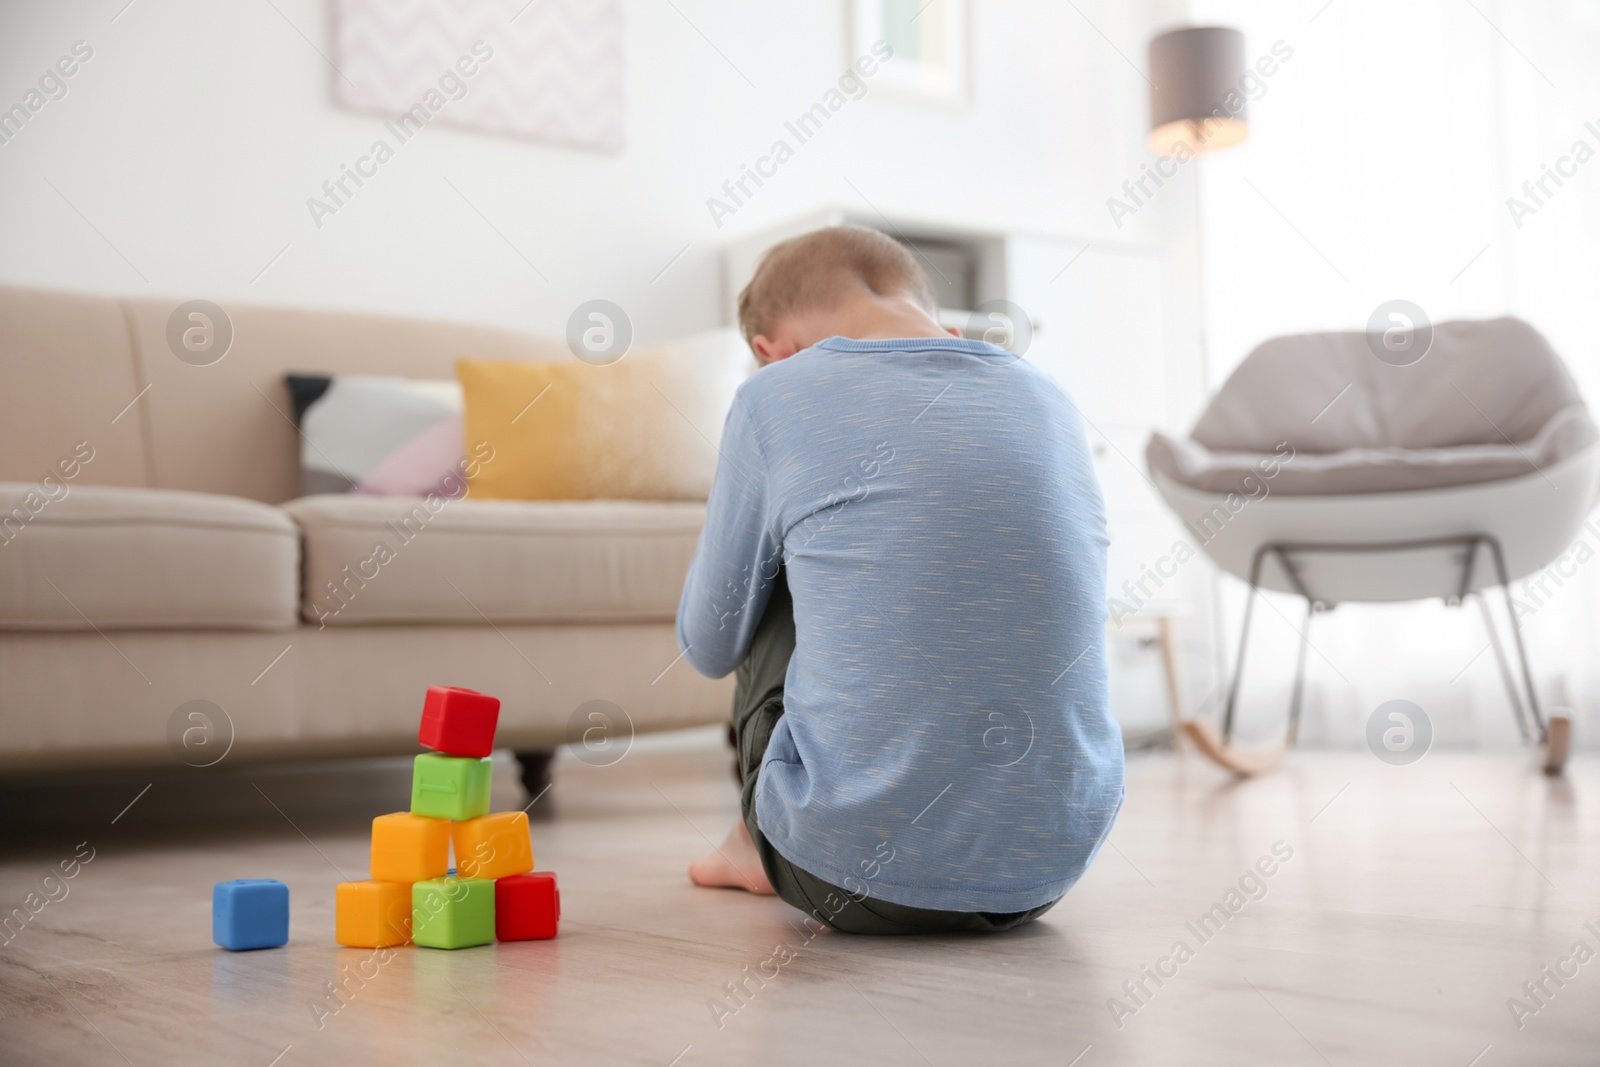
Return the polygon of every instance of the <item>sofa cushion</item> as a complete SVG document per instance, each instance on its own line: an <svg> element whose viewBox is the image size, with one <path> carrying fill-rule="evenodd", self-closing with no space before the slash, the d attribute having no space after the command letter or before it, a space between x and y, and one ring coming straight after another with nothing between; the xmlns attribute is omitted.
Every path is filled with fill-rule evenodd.
<svg viewBox="0 0 1600 1067"><path fill-rule="evenodd" d="M554 363L463 358L455 366L463 390L465 441L487 456L469 480L474 498L548 501L603 500L704 501L708 498L718 456L717 445L736 391L753 366L749 350L736 330L722 329L628 354L619 361L596 365L580 359Z"/></svg>
<svg viewBox="0 0 1600 1067"><path fill-rule="evenodd" d="M84 437L94 456L80 481L87 484L133 486L149 485L152 471L148 451L148 396L141 393L147 386L123 311L116 300L103 296L0 287L0 396L6 400L0 426L0 482L35 480L73 452L74 443Z"/></svg>
<svg viewBox="0 0 1600 1067"><path fill-rule="evenodd" d="M388 623L531 623L589 621L667 621L674 618L683 583L703 525L705 506L699 502L580 501L543 502L455 499L439 496L410 500L324 494L283 505L304 531L304 619L324 625Z"/></svg>
<svg viewBox="0 0 1600 1067"><path fill-rule="evenodd" d="M285 380L291 396L295 421L301 432L302 495L354 492L383 496L417 496L436 491L454 497L465 490L461 388L455 380L417 380L375 375L290 375Z"/></svg>
<svg viewBox="0 0 1600 1067"><path fill-rule="evenodd" d="M282 631L296 625L297 528L280 509L237 498L190 492L106 487L54 482L46 484L0 483L0 629L82 630L215 628Z"/></svg>
<svg viewBox="0 0 1600 1067"><path fill-rule="evenodd" d="M562 340L455 322L433 322L390 315L227 303L232 342L223 359L198 369L170 352L166 333L177 302L174 298L122 301L134 351L142 354L141 366L147 378L111 407L95 406L109 417L147 383L152 388L116 427L129 424L139 412L147 427L152 484L162 487L229 493L276 504L301 495L300 439L283 376L288 373L395 375L410 379L451 380L453 358L467 352L487 358L571 360L571 352ZM87 415L65 425L91 425ZM32 461L18 476L31 478ZM48 349L49 359L61 359L58 349Z"/></svg>

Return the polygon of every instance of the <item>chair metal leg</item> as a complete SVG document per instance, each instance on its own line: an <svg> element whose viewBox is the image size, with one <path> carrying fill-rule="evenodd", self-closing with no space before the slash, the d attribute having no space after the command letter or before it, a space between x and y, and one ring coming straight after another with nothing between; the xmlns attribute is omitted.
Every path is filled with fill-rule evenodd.
<svg viewBox="0 0 1600 1067"><path fill-rule="evenodd" d="M1524 742L1531 741L1526 714L1499 637L1497 624L1494 619L1486 597L1481 592L1477 597L1491 646L1521 735Z"/></svg>
<svg viewBox="0 0 1600 1067"><path fill-rule="evenodd" d="M1291 557L1292 553L1376 553L1458 545L1465 549L1461 556L1462 574L1456 594L1444 597L1447 603L1461 603L1471 593L1480 547L1488 547L1509 620L1521 678L1520 692L1484 590L1476 591L1489 637L1523 740L1546 744L1550 731L1539 702L1529 659L1511 595L1502 546L1491 534L1470 535L1360 544L1320 543L1270 543L1259 546L1252 556L1249 586L1233 674L1228 684L1220 741L1224 747L1230 743L1242 679L1255 599L1259 591L1262 564L1268 552L1277 554L1289 584L1307 600L1306 620L1302 629L1289 714L1288 745L1297 742L1303 701L1304 680L1311 616L1329 604L1319 600L1307 589ZM1529 711L1534 729L1529 729ZM1524 711L1523 696L1529 710Z"/></svg>
<svg viewBox="0 0 1600 1067"><path fill-rule="evenodd" d="M1297 743L1302 709L1302 700L1311 620L1316 610L1316 602L1308 599L1299 646L1289 714L1289 723L1287 737L1287 744L1292 747Z"/></svg>
<svg viewBox="0 0 1600 1067"><path fill-rule="evenodd" d="M1528 702L1537 731L1537 739L1540 744L1545 743L1547 732L1546 723L1539 704L1530 666L1511 595L1502 547L1496 538L1486 535L1485 539L1490 548L1510 624L1519 661Z"/></svg>
<svg viewBox="0 0 1600 1067"><path fill-rule="evenodd" d="M1262 546L1255 553L1252 561L1248 595L1240 633L1239 644L1233 676L1230 682L1224 714L1222 737L1224 744L1230 743L1238 692L1241 682L1253 611L1253 605L1257 594L1261 567L1269 546Z"/></svg>

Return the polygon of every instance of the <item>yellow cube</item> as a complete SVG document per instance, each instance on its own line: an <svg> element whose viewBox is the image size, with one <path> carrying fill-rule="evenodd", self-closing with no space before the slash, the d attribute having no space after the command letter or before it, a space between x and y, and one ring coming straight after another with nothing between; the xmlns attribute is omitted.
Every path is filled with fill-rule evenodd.
<svg viewBox="0 0 1600 1067"><path fill-rule="evenodd" d="M412 890L410 884L369 880L340 883L336 891L336 941L343 946L362 948L382 948L407 944L411 942Z"/></svg>
<svg viewBox="0 0 1600 1067"><path fill-rule="evenodd" d="M450 824L448 820L414 815L408 812L400 812L374 818L372 826L370 873L373 879L384 882L411 883L444 877L449 866Z"/></svg>
<svg viewBox="0 0 1600 1067"><path fill-rule="evenodd" d="M453 823L450 828L455 850L457 873L463 878L492 880L532 871L534 864L527 815L522 812L509 813L495 813Z"/></svg>

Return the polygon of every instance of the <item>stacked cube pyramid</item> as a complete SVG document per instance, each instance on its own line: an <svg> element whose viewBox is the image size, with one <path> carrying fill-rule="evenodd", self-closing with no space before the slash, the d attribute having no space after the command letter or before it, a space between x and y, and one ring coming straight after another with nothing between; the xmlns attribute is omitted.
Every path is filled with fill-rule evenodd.
<svg viewBox="0 0 1600 1067"><path fill-rule="evenodd" d="M499 699L460 687L433 687L427 691L418 741L432 751L415 757L410 810L381 816L372 822L370 881L339 883L336 895L336 939L341 946L379 948L408 944L451 949L508 941L555 938L559 919L559 893L553 872L535 872L527 815L522 812L489 813L492 751L500 704ZM453 846L456 867L449 865Z"/></svg>

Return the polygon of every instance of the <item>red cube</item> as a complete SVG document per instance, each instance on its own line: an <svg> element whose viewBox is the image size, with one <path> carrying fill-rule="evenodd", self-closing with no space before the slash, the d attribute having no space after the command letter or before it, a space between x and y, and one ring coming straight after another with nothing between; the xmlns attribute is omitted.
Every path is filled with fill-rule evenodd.
<svg viewBox="0 0 1600 1067"><path fill-rule="evenodd" d="M546 871L518 874L497 879L495 883L495 912L496 938L500 941L516 941L556 938L560 912L560 898L555 873Z"/></svg>
<svg viewBox="0 0 1600 1067"><path fill-rule="evenodd" d="M489 756L492 752L500 705L499 699L468 689L456 687L430 687L426 694L418 741L426 747L447 755L480 758Z"/></svg>

